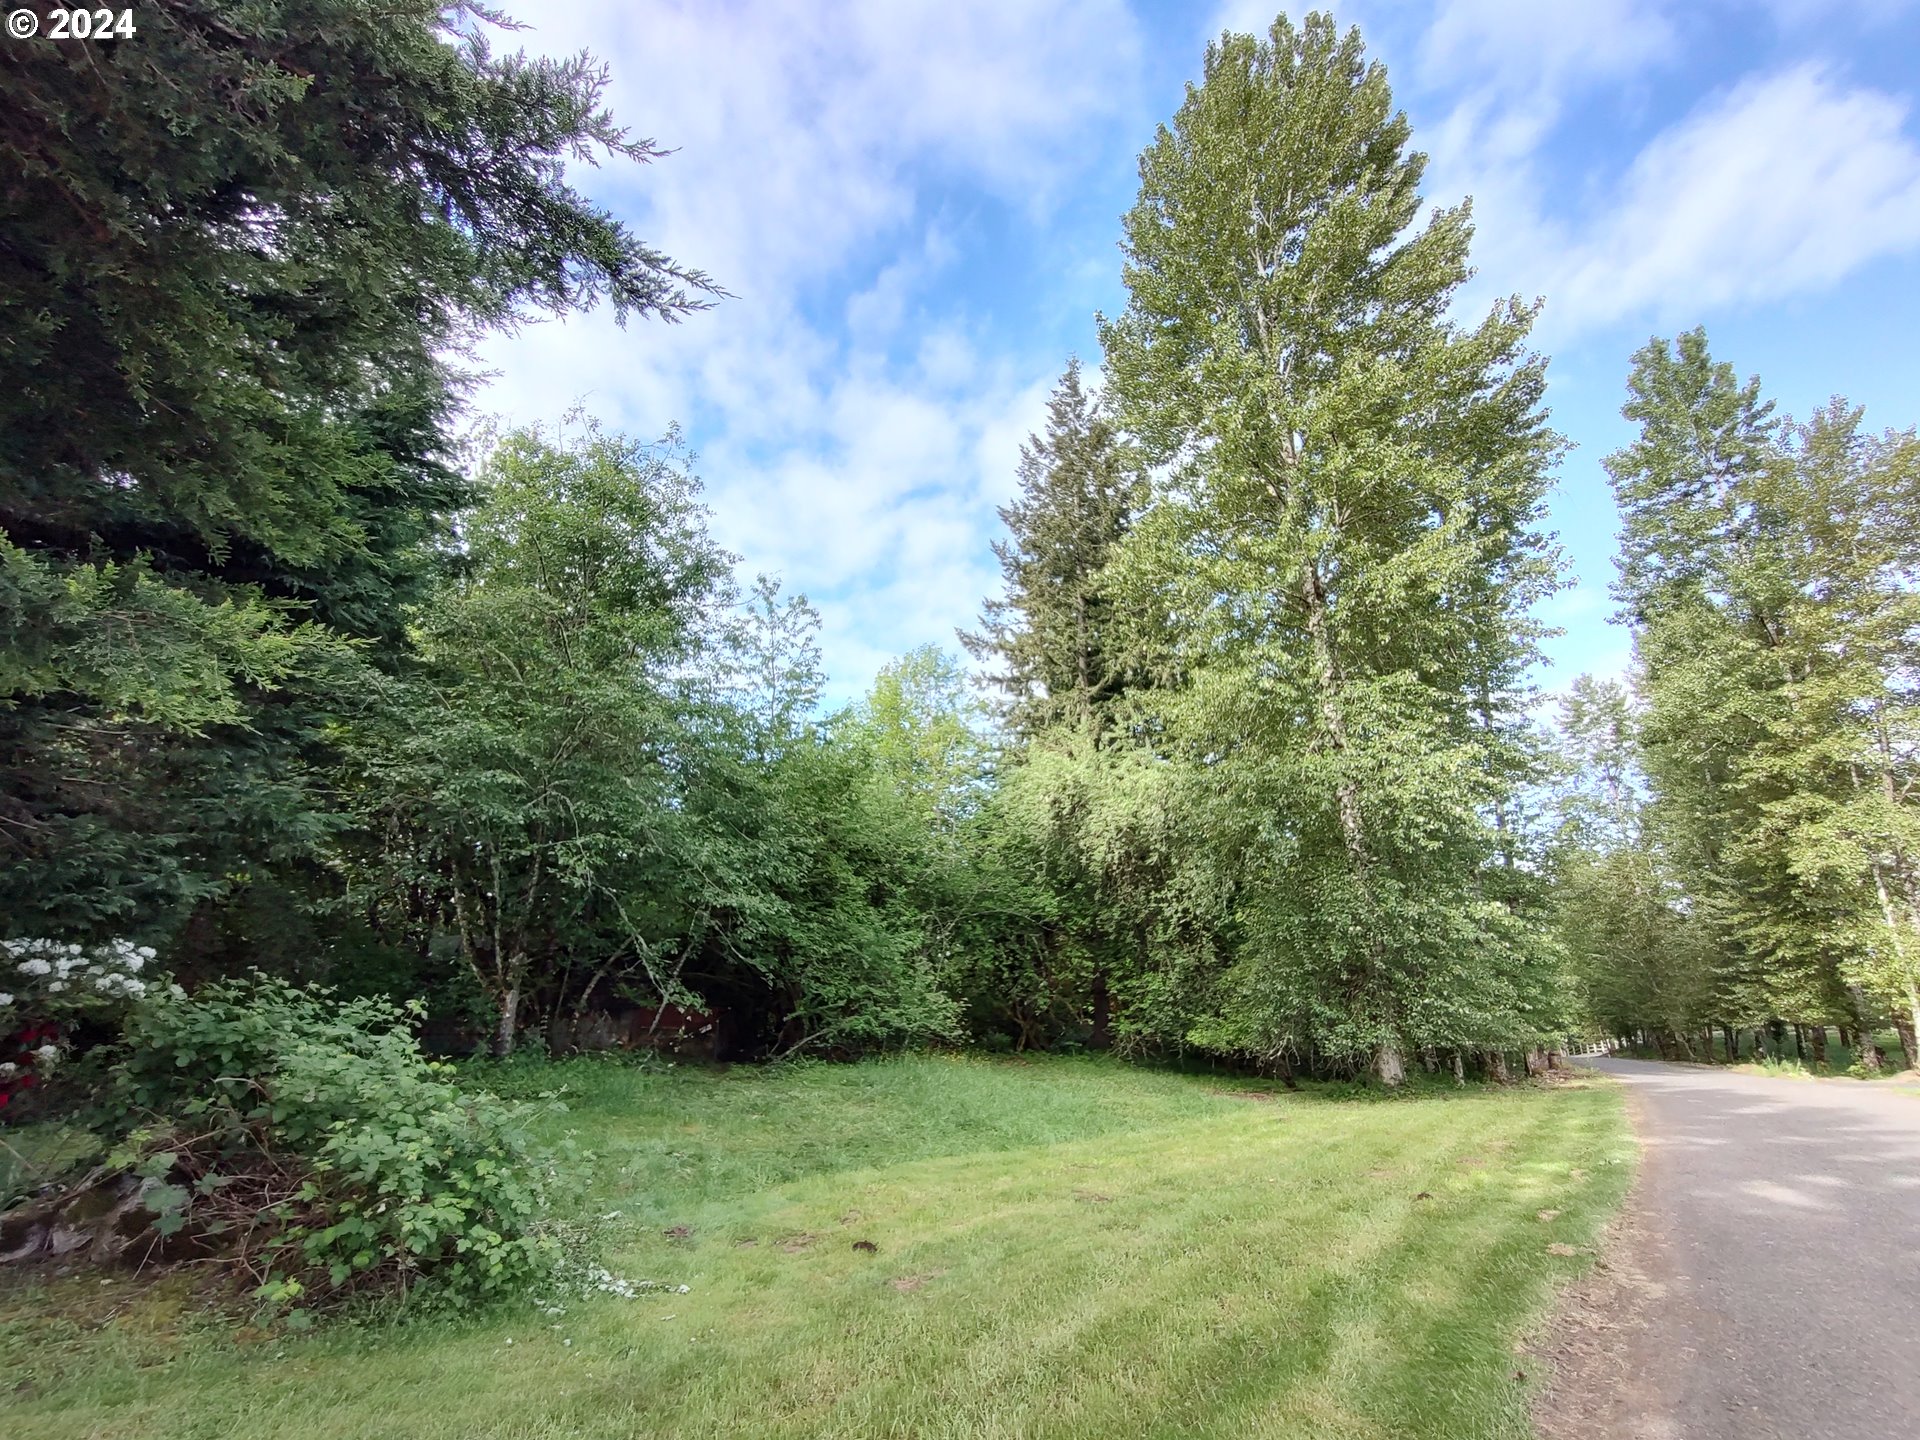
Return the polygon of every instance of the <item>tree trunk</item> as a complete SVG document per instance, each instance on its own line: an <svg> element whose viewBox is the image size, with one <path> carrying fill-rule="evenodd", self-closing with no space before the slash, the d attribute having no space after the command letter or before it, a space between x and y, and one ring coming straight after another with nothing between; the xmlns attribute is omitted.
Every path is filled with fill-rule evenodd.
<svg viewBox="0 0 1920 1440"><path fill-rule="evenodd" d="M1730 1024L1723 1023L1721 1028L1723 1033L1727 1053L1726 1060L1730 1064L1737 1063L1739 1059L1738 1035L1736 1029Z"/></svg>
<svg viewBox="0 0 1920 1440"><path fill-rule="evenodd" d="M1079 721L1091 744L1098 746L1098 739L1093 708L1090 651L1088 640L1087 595L1083 584L1076 595L1076 607L1078 690Z"/></svg>
<svg viewBox="0 0 1920 1440"><path fill-rule="evenodd" d="M1347 750L1347 734L1340 704L1341 676L1327 625L1325 591L1316 560L1310 559L1302 568L1301 592L1315 664L1320 714L1330 747L1338 755ZM1349 859L1363 882L1369 865L1357 787L1350 778L1343 776L1336 788L1339 823Z"/></svg>
<svg viewBox="0 0 1920 1440"><path fill-rule="evenodd" d="M1501 1051L1489 1051L1486 1056L1486 1065L1488 1074L1495 1082L1503 1085L1512 1082L1506 1055Z"/></svg>
<svg viewBox="0 0 1920 1440"><path fill-rule="evenodd" d="M1463 1053L1457 1050L1452 1055L1452 1068L1456 1086L1465 1086L1465 1071Z"/></svg>
<svg viewBox="0 0 1920 1440"><path fill-rule="evenodd" d="M1878 1071L1880 1067L1880 1055L1874 1040L1876 1025L1862 988L1857 985L1848 985L1848 990L1852 1000L1855 1014L1861 1023L1855 1029L1854 1061L1856 1065L1869 1071Z"/></svg>
<svg viewBox="0 0 1920 1440"><path fill-rule="evenodd" d="M1111 998L1105 968L1095 969L1091 982L1092 1024L1088 1042L1091 1049L1105 1050L1111 1048Z"/></svg>
<svg viewBox="0 0 1920 1440"><path fill-rule="evenodd" d="M1826 1024L1820 1023L1811 1027L1812 1047L1812 1061L1816 1066L1823 1067L1827 1065L1827 1051Z"/></svg>
<svg viewBox="0 0 1920 1440"><path fill-rule="evenodd" d="M1914 1018L1896 1016L1894 1023L1900 1038L1903 1052L1903 1068L1908 1069L1920 1068L1916 1061L1916 1024Z"/></svg>
<svg viewBox="0 0 1920 1440"><path fill-rule="evenodd" d="M501 998L497 1029L493 1040L492 1053L495 1059L506 1059L513 1051L517 1035L517 1019L520 996L519 986L515 984L509 987Z"/></svg>
<svg viewBox="0 0 1920 1440"><path fill-rule="evenodd" d="M1374 1057L1374 1072L1383 1084L1390 1088L1400 1086L1405 1080L1404 1062L1397 1042L1388 1039L1377 1047Z"/></svg>
<svg viewBox="0 0 1920 1440"><path fill-rule="evenodd" d="M1920 1068L1920 1061L1915 1057L1914 1035L1920 1028L1920 991L1903 933L1903 924L1892 897L1885 868L1876 860L1871 868L1897 970L1904 984L1907 1012L1905 1023L1894 1021L1902 1042L1906 1068ZM1876 708L1876 736L1881 758L1879 785L1887 805L1897 813L1903 798L1896 783L1896 766L1890 732L1885 722L1884 712ZM1904 896L1907 924L1920 931L1920 882L1903 848L1896 843L1893 854L1894 882ZM1852 986L1857 1004L1860 990Z"/></svg>
<svg viewBox="0 0 1920 1440"><path fill-rule="evenodd" d="M1371 912L1370 860L1358 787L1346 770L1343 758L1349 746L1342 705L1342 678L1327 615L1328 599L1316 556L1309 556L1301 567L1300 594L1314 662L1318 707L1328 746L1342 769L1336 788L1338 822L1349 863L1365 904ZM1376 1011L1372 1018L1393 1026L1392 997L1383 993L1382 974L1384 967L1378 931L1364 941L1368 948L1365 996L1360 1005ZM1404 1065L1397 1041L1387 1040L1376 1049L1373 1069L1386 1086L1398 1086L1404 1079Z"/></svg>

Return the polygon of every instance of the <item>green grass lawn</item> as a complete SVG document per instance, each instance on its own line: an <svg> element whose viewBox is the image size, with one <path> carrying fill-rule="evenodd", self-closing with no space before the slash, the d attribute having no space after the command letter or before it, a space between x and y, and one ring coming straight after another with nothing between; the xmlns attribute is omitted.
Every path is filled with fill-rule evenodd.
<svg viewBox="0 0 1920 1440"><path fill-rule="evenodd" d="M853 1066L655 1072L590 1062L511 1072L519 1085L565 1083L572 1111L557 1123L593 1154L569 1203L601 1225L607 1262L617 1274L690 1290L567 1301L560 1316L525 1301L451 1322L337 1326L299 1337L232 1329L175 1282L11 1279L0 1293L0 1435L29 1437L353 1437L1054 1437L1525 1437L1528 1388L1513 1348L1558 1281L1573 1272L1627 1184L1632 1152L1617 1093L1603 1082L1505 1091L1432 1089L1389 1100L1265 1092L1237 1080L1154 1072L1096 1060L921 1057Z"/></svg>

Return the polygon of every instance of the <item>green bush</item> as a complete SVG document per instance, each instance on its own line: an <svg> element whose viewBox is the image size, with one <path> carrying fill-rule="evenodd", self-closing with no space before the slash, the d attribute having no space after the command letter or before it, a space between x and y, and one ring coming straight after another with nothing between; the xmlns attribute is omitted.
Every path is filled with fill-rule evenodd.
<svg viewBox="0 0 1920 1440"><path fill-rule="evenodd" d="M381 999L340 1000L330 992L258 977L208 986L190 997L161 996L135 1010L127 1025L124 1050L109 1071L105 1120L121 1140L109 1163L153 1181L148 1204L169 1247L238 1258L255 1278L261 1299L290 1306L367 1291L404 1293L423 1287L464 1300L498 1293L552 1271L558 1249L535 1230L552 1165L529 1138L526 1122L542 1108L463 1091L448 1080L453 1071L422 1056L399 1008Z"/></svg>

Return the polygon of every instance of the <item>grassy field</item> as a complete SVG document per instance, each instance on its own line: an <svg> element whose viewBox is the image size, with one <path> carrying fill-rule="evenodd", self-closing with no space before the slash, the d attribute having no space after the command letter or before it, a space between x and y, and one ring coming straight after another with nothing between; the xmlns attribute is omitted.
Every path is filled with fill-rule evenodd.
<svg viewBox="0 0 1920 1440"><path fill-rule="evenodd" d="M1513 1346L1624 1192L1632 1156L1618 1095L1603 1083L1499 1091L1435 1089L1389 1100L1270 1092L1236 1080L1154 1072L1093 1060L1000 1061L929 1056L856 1066L652 1072L584 1061L521 1074L568 1086L571 1113L557 1123L593 1154L573 1203L599 1225L611 1269L689 1291L565 1300L558 1315L526 1302L448 1322L337 1326L304 1336L268 1335L220 1322L177 1283L13 1280L0 1293L0 1432L12 1440L64 1437L353 1437L701 1437L1446 1437L1525 1437L1527 1389Z"/></svg>

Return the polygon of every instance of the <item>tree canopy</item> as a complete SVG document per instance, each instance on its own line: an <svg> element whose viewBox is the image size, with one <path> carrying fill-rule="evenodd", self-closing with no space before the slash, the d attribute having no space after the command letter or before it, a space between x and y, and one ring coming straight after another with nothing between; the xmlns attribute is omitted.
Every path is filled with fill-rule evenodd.
<svg viewBox="0 0 1920 1440"><path fill-rule="evenodd" d="M1383 67L1325 13L1221 38L1144 150L1120 237L1125 307L1096 321L1100 364L1067 361L1000 511L999 585L960 642L977 667L932 644L887 661L852 703L829 706L819 607L719 546L686 441L626 435L589 416L515 427L472 414L471 346L487 333L601 304L621 321L693 321L725 292L586 198L579 167L663 159L606 113L601 65L503 50L507 22L473 4L170 0L142 12L139 44L19 47L0 78L0 942L152 948L194 984L252 970L416 1002L446 1047L658 1043L662 1024L698 1024L718 1056L839 1055L932 1042L1098 1049L1401 1082L1410 1064L1505 1077L1510 1059L1586 1027L1693 1053L1787 1025L1865 1033L1920 1024L1920 831L1914 807L1920 444L1839 400L1792 420L1690 331L1633 356L1624 411L1636 434L1607 461L1623 524L1616 592L1634 672L1541 693L1541 605L1565 580L1543 507L1566 443L1549 423L1533 306L1511 297L1470 315L1471 205L1436 193Z"/></svg>

